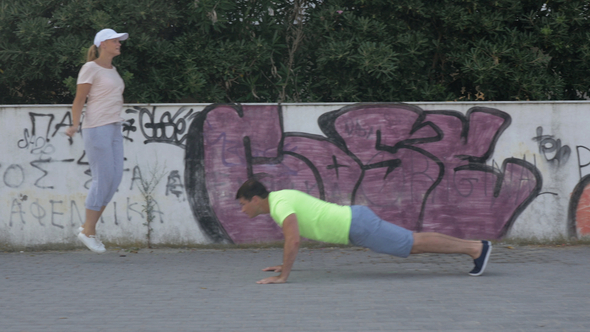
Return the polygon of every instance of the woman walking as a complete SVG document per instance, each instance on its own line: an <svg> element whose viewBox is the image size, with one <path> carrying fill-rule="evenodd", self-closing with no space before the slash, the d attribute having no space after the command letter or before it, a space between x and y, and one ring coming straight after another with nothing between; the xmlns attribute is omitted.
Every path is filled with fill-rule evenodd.
<svg viewBox="0 0 590 332"><path fill-rule="evenodd" d="M123 100L124 82L112 64L112 59L120 54L121 41L128 38L128 33L118 33L111 29L103 29L96 34L93 44L88 52L87 61L80 70L77 81L77 89L72 108L72 117L73 125L66 130L66 134L71 137L78 131L82 110L87 100L87 105L82 128L85 152L90 166L92 181L88 195L85 202L86 212L85 222L79 229L78 238L91 250L97 253L102 253L107 251L101 241L96 238L96 225L107 204L111 200L121 181L123 170L123 139L121 127L123 119L120 114L122 109Z"/></svg>

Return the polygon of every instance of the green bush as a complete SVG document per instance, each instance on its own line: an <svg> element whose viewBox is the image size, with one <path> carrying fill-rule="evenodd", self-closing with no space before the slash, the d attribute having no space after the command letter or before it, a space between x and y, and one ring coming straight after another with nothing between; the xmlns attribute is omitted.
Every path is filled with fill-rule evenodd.
<svg viewBox="0 0 590 332"><path fill-rule="evenodd" d="M480 0L432 1L408 0L315 0L177 0L173 1L155 0L9 0L0 2L0 104L72 103L78 73L95 33L106 27L131 34L114 63L126 83L125 101L129 103L186 102L305 102L471 100L549 100L582 99L590 95L590 8L585 1L509 0L487 1Z"/></svg>

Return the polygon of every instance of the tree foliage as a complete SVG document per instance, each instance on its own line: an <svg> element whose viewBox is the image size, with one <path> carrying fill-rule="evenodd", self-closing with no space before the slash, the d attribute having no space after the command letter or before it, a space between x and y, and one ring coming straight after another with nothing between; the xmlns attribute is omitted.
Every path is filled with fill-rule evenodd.
<svg viewBox="0 0 590 332"><path fill-rule="evenodd" d="M194 102L308 102L470 100L555 100L587 98L590 93L590 9L587 1L545 0L397 0L292 0L288 1L266 0L1 0L0 5L0 104L40 103L71 103L78 73L95 33L106 27L131 34L114 63L126 83L125 101L147 103L188 101Z"/></svg>

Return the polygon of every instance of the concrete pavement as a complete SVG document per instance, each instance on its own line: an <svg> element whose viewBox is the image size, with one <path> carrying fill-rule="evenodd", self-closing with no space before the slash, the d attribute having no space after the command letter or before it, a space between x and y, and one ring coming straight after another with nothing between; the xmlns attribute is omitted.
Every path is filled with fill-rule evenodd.
<svg viewBox="0 0 590 332"><path fill-rule="evenodd" d="M0 253L0 332L63 331L366 331L590 331L590 246L558 247L517 246L511 249L506 245L496 244L486 273L480 277L468 277L472 264L470 257L457 255L416 255L403 259L375 253L358 248L318 248L301 250L288 283L280 285L257 285L255 281L274 274L260 271L264 267L282 263L282 249L233 249L221 250L199 249L144 249L136 253L113 250L99 256L87 250L51 252Z"/></svg>

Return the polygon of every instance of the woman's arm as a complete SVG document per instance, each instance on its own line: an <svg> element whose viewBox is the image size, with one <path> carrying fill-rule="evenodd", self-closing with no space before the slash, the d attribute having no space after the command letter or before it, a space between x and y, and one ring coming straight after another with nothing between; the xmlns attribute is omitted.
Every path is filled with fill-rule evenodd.
<svg viewBox="0 0 590 332"><path fill-rule="evenodd" d="M92 85L93 84L85 83L83 84L78 84L75 98L72 107L72 125L66 129L66 135L71 137L77 132L79 127L82 110L86 101L87 97Z"/></svg>

